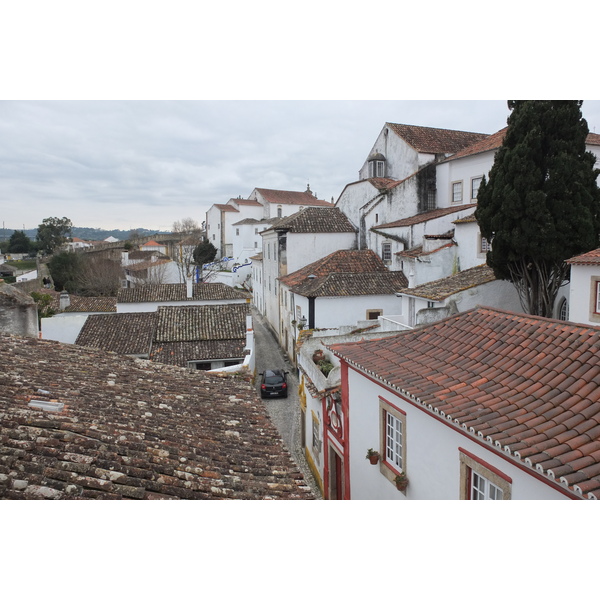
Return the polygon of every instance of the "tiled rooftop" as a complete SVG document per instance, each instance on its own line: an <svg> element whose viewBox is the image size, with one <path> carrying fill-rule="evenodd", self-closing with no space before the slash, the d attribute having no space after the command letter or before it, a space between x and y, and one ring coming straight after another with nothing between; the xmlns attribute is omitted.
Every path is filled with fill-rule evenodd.
<svg viewBox="0 0 600 600"><path fill-rule="evenodd" d="M116 312L116 297L96 297L74 296L70 296L70 305L66 307L64 312Z"/></svg>
<svg viewBox="0 0 600 600"><path fill-rule="evenodd" d="M158 312L130 312L122 313L89 315L75 342L77 345L100 349L126 355L149 356L152 341L158 318Z"/></svg>
<svg viewBox="0 0 600 600"><path fill-rule="evenodd" d="M303 206L331 206L331 203L326 201L317 199L312 193L307 191L303 192L299 192L280 190L276 190L260 188L255 188L262 195L266 202L274 204L283 204Z"/></svg>
<svg viewBox="0 0 600 600"><path fill-rule="evenodd" d="M442 154L454 153L465 147L488 137L488 134L459 131L401 124L387 123L385 124L416 150L423 153L437 154L444 153Z"/></svg>
<svg viewBox="0 0 600 600"><path fill-rule="evenodd" d="M591 251L571 258L565 261L565 262L569 264L584 265L600 265L600 248Z"/></svg>
<svg viewBox="0 0 600 600"><path fill-rule="evenodd" d="M457 244L453 241L441 246L425 251L423 245L419 245L407 250L400 251L396 253L396 256L407 259L421 257L430 255L438 252L445 249L456 245Z"/></svg>
<svg viewBox="0 0 600 600"><path fill-rule="evenodd" d="M154 342L173 342L207 340L245 339L246 331L246 317L249 313L249 304L230 304L226 305L180 306L161 306L158 310L158 320L154 337Z"/></svg>
<svg viewBox="0 0 600 600"><path fill-rule="evenodd" d="M422 213L406 218L388 223L383 223L372 227L373 230L400 227L405 227L425 222L464 210L475 209L478 205L474 203L472 204L464 204L436 209Z"/></svg>
<svg viewBox="0 0 600 600"><path fill-rule="evenodd" d="M357 273L388 272L387 268L379 256L371 250L339 250L333 253L281 278L280 282L285 285L290 287L298 285L302 283L310 276L323 277L333 273Z"/></svg>
<svg viewBox="0 0 600 600"><path fill-rule="evenodd" d="M231 205L227 204L214 204L213 206L215 207L222 212L238 212L240 211Z"/></svg>
<svg viewBox="0 0 600 600"><path fill-rule="evenodd" d="M283 229L295 233L355 233L356 229L344 214L339 209L328 204L328 207L322 208L310 207L293 214L287 217L282 218L267 231Z"/></svg>
<svg viewBox="0 0 600 600"><path fill-rule="evenodd" d="M307 297L334 297L394 294L407 286L408 282L403 272L399 271L387 271L385 272L350 273L332 273L312 280L307 278L301 283L290 288L292 292Z"/></svg>
<svg viewBox="0 0 600 600"><path fill-rule="evenodd" d="M336 354L424 408L446 418L450 426L460 427L521 464L585 497L600 498L600 328L483 308L478 308L391 338L331 347Z"/></svg>
<svg viewBox="0 0 600 600"><path fill-rule="evenodd" d="M312 499L312 493L292 460L251 383L237 377L217 376L46 340L2 336L0 340L0 499ZM65 405L60 413L27 406L31 399L51 402L54 406Z"/></svg>
<svg viewBox="0 0 600 600"><path fill-rule="evenodd" d="M406 288L399 291L407 295L419 297L434 301L441 301L456 293L497 280L491 268L484 264L459 272L454 275L417 286L413 288Z"/></svg>
<svg viewBox="0 0 600 600"><path fill-rule="evenodd" d="M188 301L186 284L158 284L154 285L140 286L132 288L124 288L118 291L117 302L120 303L161 302L172 301ZM237 290L223 283L198 283L192 285L192 299L210 301L217 300L238 300L251 298L251 294Z"/></svg>

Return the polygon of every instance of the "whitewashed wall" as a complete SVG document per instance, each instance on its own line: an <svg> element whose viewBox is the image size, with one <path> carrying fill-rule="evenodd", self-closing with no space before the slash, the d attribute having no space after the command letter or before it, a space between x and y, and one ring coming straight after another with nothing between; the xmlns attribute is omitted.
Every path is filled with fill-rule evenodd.
<svg viewBox="0 0 600 600"><path fill-rule="evenodd" d="M351 325L367 319L367 310L383 309L383 314L398 314L400 301L394 294L388 295L351 296L343 297L321 297L315 299L315 328L335 328L346 325ZM377 320L372 320L371 324L376 324Z"/></svg>
<svg viewBox="0 0 600 600"><path fill-rule="evenodd" d="M600 280L600 265L571 265L571 278L569 286L569 320L583 324L600 325L600 315L594 315L595 297L595 281Z"/></svg>
<svg viewBox="0 0 600 600"><path fill-rule="evenodd" d="M459 448L463 448L512 478L512 500L534 499L538 500L567 499L564 495L525 472L505 458L490 449L487 443L482 446L470 436L405 401L350 368L348 373L349 391L349 410L350 420L348 461L350 466L351 499L358 500L378 499L393 500L458 500L460 496L460 473ZM378 449L383 455L384 449L380 447L379 395L406 413L406 473L409 479L409 485L405 495L397 490L394 484L381 474L379 465L373 465L365 458L368 448Z"/></svg>
<svg viewBox="0 0 600 600"><path fill-rule="evenodd" d="M441 164L436 167L437 190L438 208L454 206L452 198L452 182L463 181L463 204L474 202L471 198L471 179L485 175L487 179L494 160L495 151L489 151L469 156L447 161Z"/></svg>
<svg viewBox="0 0 600 600"><path fill-rule="evenodd" d="M42 339L55 340L63 343L74 344L89 314L103 314L101 313L61 313L55 316L41 319L41 335Z"/></svg>

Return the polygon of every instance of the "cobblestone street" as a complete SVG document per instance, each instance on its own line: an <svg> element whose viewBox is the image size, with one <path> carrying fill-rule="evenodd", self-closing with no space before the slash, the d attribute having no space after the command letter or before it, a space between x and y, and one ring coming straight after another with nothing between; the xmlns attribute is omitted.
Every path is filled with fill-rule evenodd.
<svg viewBox="0 0 600 600"><path fill-rule="evenodd" d="M288 372L288 397L262 399L271 418L280 433L285 444L293 458L303 473L307 482L317 498L321 499L321 493L308 466L301 443L300 434L300 411L298 399L298 379L295 367L288 361L269 327L259 313L253 308L252 312L255 337L257 389L260 396L260 385L258 374L265 369L274 368L282 369Z"/></svg>

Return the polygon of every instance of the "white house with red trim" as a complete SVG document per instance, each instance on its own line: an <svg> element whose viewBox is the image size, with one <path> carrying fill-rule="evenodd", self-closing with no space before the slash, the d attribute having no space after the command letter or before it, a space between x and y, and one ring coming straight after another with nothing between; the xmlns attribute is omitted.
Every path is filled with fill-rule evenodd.
<svg viewBox="0 0 600 600"><path fill-rule="evenodd" d="M575 322L593 325L600 325L600 248L572 258L566 261L571 266L568 301L565 297L559 305L559 311L563 317Z"/></svg>
<svg viewBox="0 0 600 600"><path fill-rule="evenodd" d="M341 400L325 413L322 436L324 492L326 498L407 500L444 499L600 499L600 328L480 307L448 318L433 324L383 339L329 346L341 363ZM366 457L370 448L380 454L377 464L371 464ZM399 474L409 481L404 489L395 482Z"/></svg>

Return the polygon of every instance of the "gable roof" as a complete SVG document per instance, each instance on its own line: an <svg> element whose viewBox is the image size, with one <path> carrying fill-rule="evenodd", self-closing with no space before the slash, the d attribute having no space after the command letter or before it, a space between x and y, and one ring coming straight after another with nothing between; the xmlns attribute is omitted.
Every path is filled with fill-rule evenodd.
<svg viewBox="0 0 600 600"><path fill-rule="evenodd" d="M313 497L297 466L293 462L264 406L250 382L234 376L216 376L52 341L1 336L0 344L0 497L10 499L50 498L55 499L309 499ZM28 406L30 399L65 405L61 412L50 412Z"/></svg>
<svg viewBox="0 0 600 600"><path fill-rule="evenodd" d="M298 285L305 281L310 276L323 277L333 273L355 273L388 272L387 268L380 257L376 253L371 250L338 250L294 272L279 278L280 283L290 287Z"/></svg>
<svg viewBox="0 0 600 600"><path fill-rule="evenodd" d="M356 233L356 229L345 215L339 208L333 207L330 204L324 208L309 207L302 210L289 216L282 218L270 228L260 234L274 230L284 230L294 233Z"/></svg>
<svg viewBox="0 0 600 600"><path fill-rule="evenodd" d="M457 273L451 276L430 282L411 288L407 288L400 290L402 294L424 298L434 301L440 301L444 300L452 295L471 288L491 282L496 280L493 270L488 266L484 264Z"/></svg>
<svg viewBox="0 0 600 600"><path fill-rule="evenodd" d="M600 498L600 343L600 328L480 307L445 319L424 327L379 340L330 346L336 355L432 414L445 419L447 425L473 436L528 469L584 497Z"/></svg>
<svg viewBox="0 0 600 600"><path fill-rule="evenodd" d="M410 125L390 123L385 124L389 128L412 147L419 152L431 154L442 154L455 153L463 148L488 137L488 134L443 129Z"/></svg>
<svg viewBox="0 0 600 600"><path fill-rule="evenodd" d="M345 273L332 273L316 279L307 279L301 283L290 288L294 293L307 297L337 297L383 295L395 294L408 285L407 279L402 271L387 271L385 272Z"/></svg>
<svg viewBox="0 0 600 600"><path fill-rule="evenodd" d="M507 130L507 126L499 131L489 136L485 139L478 141L471 145L466 147L447 158L444 162L448 162L460 158L494 150L497 150L502 144ZM600 134L590 133L586 138L586 145L600 145Z"/></svg>
<svg viewBox="0 0 600 600"><path fill-rule="evenodd" d="M280 190L276 190L261 188L255 188L262 196L266 202L273 204L284 204L302 206L331 206L331 203L326 201L317 199L310 191L299 192Z"/></svg>
<svg viewBox="0 0 600 600"><path fill-rule="evenodd" d="M425 222L451 214L462 210L475 209L478 205L474 203L472 204L466 204L435 209L418 214L413 216L388 223L384 223L376 225L371 228L373 230L397 227L405 227Z"/></svg>
<svg viewBox="0 0 600 600"><path fill-rule="evenodd" d="M188 301L186 284L158 284L156 285L148 285L131 288L123 288L118 291L117 300L118 303L163 302L172 301ZM251 294L237 290L223 283L196 283L192 285L192 300L203 300L207 301L224 300L238 300L251 298Z"/></svg>
<svg viewBox="0 0 600 600"><path fill-rule="evenodd" d="M565 262L569 264L582 265L600 265L600 248L598 248L586 253L584 253L566 260Z"/></svg>

